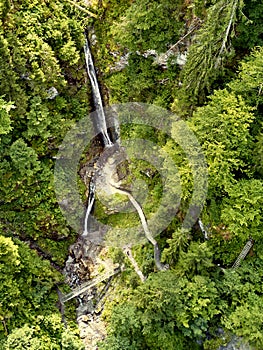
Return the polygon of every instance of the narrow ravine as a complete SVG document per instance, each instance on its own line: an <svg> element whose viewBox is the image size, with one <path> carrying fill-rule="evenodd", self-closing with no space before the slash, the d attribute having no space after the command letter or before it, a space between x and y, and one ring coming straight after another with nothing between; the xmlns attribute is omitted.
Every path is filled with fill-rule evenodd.
<svg viewBox="0 0 263 350"><path fill-rule="evenodd" d="M128 191L120 187L120 183L119 179L113 180L112 174L116 173L116 160L120 161L126 159L126 153L121 144L119 137L118 122L115 123L113 132L117 135L115 145L111 140L108 130L106 117L104 112L102 100L88 39L88 33L85 31L85 40L84 51L87 71L92 89L93 99L96 112L92 114L94 126L98 135L101 135L104 148L104 156L100 156L95 169L93 165L87 164L84 178L89 178L88 184L84 181L89 190L85 216L83 224L83 229L76 243L70 248L70 255L66 264L65 273L69 284L73 291L69 294L68 298L64 298L65 302L72 298L76 299L78 303L77 312L77 319L80 331L80 335L84 342L87 349L96 349L96 343L104 339L106 335L106 328L100 316L103 310L103 300L110 292L114 285L113 271L121 272L120 266L114 266L111 261L102 262L99 255L108 248L102 247L102 243L103 238L99 237L100 233L90 224L89 219L95 203L95 196L97 191L101 188L110 190L110 194L120 193L126 195L138 214L147 240L154 246L154 257L156 268L160 271L169 269L169 266L161 264L161 253L158 244L149 229L146 217L141 206L134 196ZM131 263L135 271L143 283L146 279L132 254L131 246L124 246L123 251ZM104 275L107 279L104 278L100 271L103 264L105 269ZM102 282L102 285L97 286L97 281Z"/></svg>
<svg viewBox="0 0 263 350"><path fill-rule="evenodd" d="M96 189L94 179L94 164L92 160L87 166L88 170L85 171L85 175L83 181L89 189L87 206L83 225L83 229L78 238L77 242L70 247L69 256L64 271L66 276L66 280L72 290L79 288L84 284L91 283L93 288L88 288L82 295L76 295L77 305L77 320L80 332L80 336L84 343L87 350L96 349L96 343L104 339L106 332L104 323L100 318L103 307L104 299L113 282L112 275L109 273L108 279L102 279L99 288L95 282L101 277L99 271L104 265L105 271L111 271L116 268L111 261L101 261L99 256L103 251L100 234L94 227L90 227L89 220L95 201L95 191ZM92 95L96 113L93 113L93 123L96 129L96 133L102 137L103 147L110 148L113 144L108 133L105 114L103 109L103 105L89 44L87 31L85 34L85 42L84 49L86 68L92 89ZM89 178L88 184L84 179Z"/></svg>

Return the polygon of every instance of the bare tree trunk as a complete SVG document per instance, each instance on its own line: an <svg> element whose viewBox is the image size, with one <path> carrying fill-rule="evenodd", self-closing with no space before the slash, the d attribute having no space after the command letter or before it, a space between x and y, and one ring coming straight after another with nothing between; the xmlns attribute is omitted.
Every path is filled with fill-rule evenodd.
<svg viewBox="0 0 263 350"><path fill-rule="evenodd" d="M131 248L127 247L126 246L123 250L126 255L130 261L132 265L133 266L135 271L143 283L146 279L146 277L144 276L137 263L133 256Z"/></svg>
<svg viewBox="0 0 263 350"><path fill-rule="evenodd" d="M138 213L139 216L145 233L145 235L148 240L154 247L154 258L157 269L161 271L166 270L170 267L167 265L165 265L161 263L161 253L157 242L152 235L150 231L144 214L142 209L140 205L136 200L131 194L131 193L124 189L119 188L112 184L111 184L118 192L122 194L126 194Z"/></svg>
<svg viewBox="0 0 263 350"><path fill-rule="evenodd" d="M226 50L226 45L230 32L233 21L237 6L239 0L235 0L233 4L233 5L230 18L225 34L221 47L220 51L219 52L217 60L215 64L215 67L218 67L220 59L221 56L224 50Z"/></svg>

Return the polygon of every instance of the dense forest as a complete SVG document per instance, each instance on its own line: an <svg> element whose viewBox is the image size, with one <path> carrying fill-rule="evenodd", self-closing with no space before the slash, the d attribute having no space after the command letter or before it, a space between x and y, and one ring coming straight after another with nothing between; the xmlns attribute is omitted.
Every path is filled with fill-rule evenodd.
<svg viewBox="0 0 263 350"><path fill-rule="evenodd" d="M180 118L194 134L201 146L207 164L208 186L203 210L191 228L181 229L193 194L193 167L181 145L175 143L177 120L172 121L171 137L137 125L130 128L125 125L120 131L123 139L135 138L148 139L169 155L177 167L181 186L180 205L175 216L156 238L161 253L162 270L156 264L153 245L147 241L131 247L134 264L124 253L122 247L110 243L105 255L125 268L116 281L101 315L107 327L107 337L98 345L98 349L168 349L189 349L220 350L232 342L238 349L263 349L263 293L261 269L263 265L263 244L261 240L263 224L263 134L262 130L263 92L263 6L260 0L158 0L119 0L77 1L65 0L0 0L0 160L0 349L44 349L84 350L75 320L75 302L67 304L62 323L59 294L69 292L63 271L70 247L77 239L78 233L67 222L60 209L54 189L54 168L59 148L67 132L79 121L86 117L93 110L92 91L86 71L83 47L85 42L84 30L88 32L105 106L141 102L161 108ZM147 185L147 198L142 209L148 219L159 204L162 193L159 169L143 160L133 160L125 166L127 187L135 179ZM141 224L136 212L125 214L107 211L103 202L98 199L95 204L93 215L103 222L123 228ZM250 238L253 246L235 269L233 265ZM86 188L79 175L79 188L84 204ZM171 179L169 190L176 195L178 188ZM124 201L120 194L114 201ZM168 170L169 162L161 165Z"/></svg>

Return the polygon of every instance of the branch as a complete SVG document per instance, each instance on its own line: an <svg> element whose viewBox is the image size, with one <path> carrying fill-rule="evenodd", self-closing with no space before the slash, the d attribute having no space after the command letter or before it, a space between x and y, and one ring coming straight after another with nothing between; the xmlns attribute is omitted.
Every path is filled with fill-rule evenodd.
<svg viewBox="0 0 263 350"><path fill-rule="evenodd" d="M126 255L130 261L132 265L133 266L135 271L143 283L146 279L146 278L143 274L138 265L134 257L133 256L131 248L127 247L126 246L123 250Z"/></svg>
<svg viewBox="0 0 263 350"><path fill-rule="evenodd" d="M165 54L169 53L171 51L180 43L188 36L196 29L198 28L199 24L199 23L196 25L187 33L181 38L173 45L167 50Z"/></svg>
<svg viewBox="0 0 263 350"><path fill-rule="evenodd" d="M237 4L238 4L238 0L235 0L235 1L232 8L232 12L230 18L225 34L225 36L222 43L221 48L219 52L217 60L215 64L215 67L218 67L219 63L220 57L225 49L226 49L226 45L229 35L232 24L236 10Z"/></svg>
<svg viewBox="0 0 263 350"><path fill-rule="evenodd" d="M97 15L96 15L90 11L77 4L77 3L71 0L68 0L69 4L70 3L80 10L86 13L92 17L97 18Z"/></svg>

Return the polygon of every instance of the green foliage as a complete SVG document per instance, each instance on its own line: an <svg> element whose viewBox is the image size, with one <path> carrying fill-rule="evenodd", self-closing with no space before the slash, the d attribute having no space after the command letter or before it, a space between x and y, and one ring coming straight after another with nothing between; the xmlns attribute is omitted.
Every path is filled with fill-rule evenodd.
<svg viewBox="0 0 263 350"><path fill-rule="evenodd" d="M203 107L198 108L191 121L191 125L193 130L196 134L204 150L209 169L209 185L215 195L217 188L221 191L228 191L228 189L236 180L236 174L248 173L249 169L248 163L251 157L252 142L252 138L250 134L250 127L255 118L252 112L252 108L246 105L243 99L225 89L217 91L210 99L210 103ZM222 192L216 192L220 196Z"/></svg>
<svg viewBox="0 0 263 350"><path fill-rule="evenodd" d="M15 107L11 102L7 103L3 98L0 98L0 135L2 134L6 134L11 130L12 130L10 117L9 114L10 110Z"/></svg>
<svg viewBox="0 0 263 350"><path fill-rule="evenodd" d="M22 350L26 349L31 350L61 350L84 350L84 345L77 335L75 331L70 329L63 330L63 326L61 322L60 318L58 314L52 314L54 315L42 316L38 316L35 321L34 325L25 324L23 327L14 329L12 333L8 336L3 348L3 350Z"/></svg>
<svg viewBox="0 0 263 350"><path fill-rule="evenodd" d="M181 228L172 233L172 238L171 238L167 240L168 246L168 248L165 248L162 255L162 258L165 262L166 260L170 261L172 259L177 259L180 253L186 249L189 244L190 238L189 230L181 229Z"/></svg>
<svg viewBox="0 0 263 350"><path fill-rule="evenodd" d="M261 2L257 0L245 0L244 5L243 12L244 16L236 28L236 36L233 40L233 44L236 50L247 53L247 49L252 49L256 46L262 46L263 42L262 36L260 34L263 30L261 18L263 13L263 6Z"/></svg>
<svg viewBox="0 0 263 350"><path fill-rule="evenodd" d="M156 49L159 53L167 49L167 45L176 42L182 28L182 22L180 22L180 8L182 5L182 1L178 0L172 3L166 0L156 1L142 0L144 1L134 1L126 11L120 22L117 23L112 29L112 34L116 41L126 48L133 52L139 51L142 52L151 49Z"/></svg>
<svg viewBox="0 0 263 350"><path fill-rule="evenodd" d="M57 298L54 285L63 280L63 276L52 268L48 260L62 266L68 253L68 247L74 239L74 234L68 229L59 209L53 188L53 169L55 156L58 147L65 134L74 122L87 114L89 106L83 66L83 24L88 21L65 1L29 1L5 1L0 3L0 88L2 97L0 99L0 206L0 225L1 229L0 244L0 342L3 349L62 349L82 349L77 334L63 331L56 306ZM43 260L22 241L26 241L32 248L36 248L47 260ZM58 339L54 341L54 335L49 334L48 327L54 334L58 329ZM55 96L51 96L50 89L59 93ZM8 336L7 343L3 339Z"/></svg>
<svg viewBox="0 0 263 350"><path fill-rule="evenodd" d="M221 216L222 220L225 224L233 237L233 242L230 242L229 249L234 250L237 238L243 245L251 236L256 242L255 247L258 257L263 258L263 253L261 241L262 215L263 205L262 201L263 197L263 190L262 181L253 179L254 180L246 180L240 181L229 190L229 197L224 199L223 202Z"/></svg>
<svg viewBox="0 0 263 350"><path fill-rule="evenodd" d="M13 315L12 308L19 306L19 297L20 293L17 281L11 279L19 268L20 262L18 248L13 242L10 238L6 238L0 235L0 272L1 286L0 293L1 297L0 310L0 319L2 322L5 318L9 318Z"/></svg>
<svg viewBox="0 0 263 350"><path fill-rule="evenodd" d="M0 277L1 281L0 296L0 318L3 323L0 327L0 336L2 339L4 330L3 324L10 330L34 318L41 310L46 310L55 311L55 306L53 305L54 299L54 295L51 291L55 282L59 282L61 278L57 272L51 270L49 263L40 259L36 254L31 252L30 248L26 244L22 243L18 240L13 241L9 238L0 236Z"/></svg>
<svg viewBox="0 0 263 350"><path fill-rule="evenodd" d="M70 231L65 226L65 222L59 209L53 189L53 174L54 158L57 148L66 132L73 124L77 120L87 114L89 104L85 83L84 72L81 68L83 64L82 50L83 42L83 32L81 15L76 16L75 10L65 2L42 2L37 0L32 3L28 2L19 2L9 8L9 13L2 19L0 27L0 50L1 54L0 71L0 89L4 96L1 100L1 124L0 128L1 138L0 149L1 199L5 205L1 206L0 219L8 236L12 231L24 237L43 238L55 239L70 236ZM63 242L63 248L56 252L57 245L45 244L42 239L42 247L50 249L55 260L63 265L69 242ZM57 97L50 97L50 87L58 91ZM12 120L12 135L10 124ZM10 100L15 102L4 102Z"/></svg>
<svg viewBox="0 0 263 350"><path fill-rule="evenodd" d="M105 1L105 8L102 20L95 23L96 32L98 43L94 49L96 61L101 70L105 75L105 83L109 91L109 99L110 103L119 103L133 101L142 101L152 103L167 108L173 99L171 92L174 88L175 82L178 76L179 69L174 60L168 63L168 67L164 69L159 67L153 61L153 57L146 58L138 53L148 49L155 49L159 52L164 51L177 40L183 27L182 14L182 0L172 4L166 1L152 2L147 1L130 3L121 1L117 5L112 1ZM119 72L116 64L127 52L127 47L129 51L128 65ZM126 21L126 15L132 20ZM157 9L158 16L154 15ZM130 26L135 28L130 30Z"/></svg>
<svg viewBox="0 0 263 350"><path fill-rule="evenodd" d="M258 349L262 348L263 342L262 330L263 320L262 311L263 301L262 296L259 296L253 293L248 293L246 299L224 320L224 326L229 330L235 334L243 337Z"/></svg>
<svg viewBox="0 0 263 350"><path fill-rule="evenodd" d="M176 65L163 69L157 68L150 57L146 58L134 53L152 49L162 52L167 49L167 43L159 33L162 18L151 19L153 8L156 14L155 2L145 9L146 1L140 4L133 2L120 20L120 12L115 18L115 23L111 26L111 35L116 35L108 48L118 59L123 53L130 53L128 66L118 72L102 69L107 75L105 80L109 89L111 102L145 101L168 107L174 98L173 109L191 117L187 122L198 138L207 160L209 175L209 189L205 211L201 218L210 225L211 239L204 243L198 242L199 232L196 225L191 232L182 233L180 226L193 190L193 179L191 166L183 149L169 139L161 145L178 166L182 188L181 205L177 220L161 235L165 240L168 236L162 257L164 261L169 262L171 270L163 279L157 274L148 278L144 285L136 286L128 282L128 272L119 289L130 288L128 292L116 291L116 305L108 307L106 318L109 323L109 338L99 346L103 349L131 349L194 348L195 344L190 341L204 339L207 331L215 337L204 345L208 350L210 345L216 350L224 341L218 337L218 327L225 328L227 336L233 333L245 338L260 350L262 346L260 334L263 320L253 321L249 308L257 314L261 306L262 291L260 273L262 266L262 246L260 237L262 224L262 99L262 47L254 48L250 55L246 56L254 45L261 45L260 28L261 4L257 1L221 1L207 2L193 1L184 3L184 19L192 21L191 14L200 16L203 20L201 28L193 37L189 36L189 46L186 66L181 70L182 89L175 88L179 85L178 70ZM256 244L237 271L229 270L251 234ZM134 254L145 274L152 270L147 247L135 247ZM143 131L139 134L158 143L158 136ZM201 104L217 86L225 88L214 91L205 106ZM208 315L199 307L197 300L206 307ZM245 15L253 17L255 26L246 19ZM164 283L164 278L175 282L169 286ZM126 132L130 139L134 132L130 128ZM186 28L192 28L193 23L186 22ZM196 292L198 288L203 291L202 297ZM168 170L170 165L164 163L163 167ZM176 122L172 131L176 136ZM250 321L254 336L250 335ZM153 26L159 21L159 29ZM209 301L201 299L208 295ZM113 46L114 39L119 45Z"/></svg>
<svg viewBox="0 0 263 350"><path fill-rule="evenodd" d="M207 160L209 175L209 191L205 211L203 215L205 223L210 223L211 239L204 243L198 242L199 231L194 227L191 232L182 232L180 225L193 190L193 179L191 166L183 149L169 139L161 145L178 166L182 188L180 212L177 219L169 229L162 233L162 237L168 238L161 258L170 263L171 272L152 276L141 286L130 284L128 272L116 294L116 302L107 309L109 337L99 348L106 349L132 349L193 348L197 345L192 340L204 339L207 331L214 336L210 345L217 349L224 341L217 337L218 326L245 338L261 349L261 317L255 323L247 311L251 308L257 314L261 306L262 290L259 271L262 267L262 246L260 238L262 223L262 184L260 179L262 174L262 47L257 47L242 61L238 61L255 45L260 45L261 39L256 28L260 27L259 19L261 7L257 1L221 1L207 2L206 9L203 2L197 1L185 4L183 16L189 20L192 14L200 16L203 20L201 28L193 38L189 37L190 46L188 51L187 62L181 73L182 89L176 89L179 82L177 65L163 69L157 68L150 57L146 58L134 53L154 49L160 52L166 50L169 43L159 33L162 25L162 17L152 20L152 11L157 12L155 2L145 9L146 2L141 3L133 2L120 20L120 12L115 18L115 23L111 25L111 42L108 49L114 53L117 61L123 53L129 52L128 66L118 72L102 69L107 75L105 80L109 89L111 102L145 101L167 107L175 97L174 109L191 116L197 105L203 102L216 86L226 88L215 91L205 106L200 106L187 122L198 138ZM151 253L146 246L133 248L134 255L144 273L148 274L151 270ZM256 241L250 254L236 272L229 270L251 234ZM142 136L158 143L156 135L135 130ZM255 27L244 18L250 13L254 19ZM134 130L128 127L124 132L131 139ZM249 335L251 322L255 336ZM163 168L168 170L170 165L164 163ZM207 315L201 308L206 304ZM176 135L176 122L172 131ZM248 45L249 33L253 34ZM209 349L210 343L206 342L205 347ZM123 293L125 286L130 290ZM159 29L154 27L158 21ZM174 282L169 285L168 279ZM238 64L239 71L235 72Z"/></svg>
<svg viewBox="0 0 263 350"><path fill-rule="evenodd" d="M110 103L120 103L137 101L141 101L154 104L166 108L172 101L171 91L174 85L174 80L178 74L178 69L176 65L168 65L168 68L164 70L159 67L153 60L151 56L147 58L137 54L130 54L128 60L128 65L120 72L110 74L105 80L110 92Z"/></svg>
<svg viewBox="0 0 263 350"><path fill-rule="evenodd" d="M262 91L263 67L263 47L258 47L252 50L251 54L242 61L241 60L239 71L237 78L230 82L228 85L232 91L233 91L237 94L242 96L248 105L255 107L260 111L263 102ZM259 115L259 120L262 121L262 119Z"/></svg>
<svg viewBox="0 0 263 350"><path fill-rule="evenodd" d="M28 121L27 126L26 136L28 139L32 139L32 136L37 136L43 138L41 139L46 139L51 136L49 131L48 128L52 121L50 117L49 116L49 112L47 107L42 101L40 97L41 96L36 96L32 99L29 113L27 113L27 117Z"/></svg>
<svg viewBox="0 0 263 350"><path fill-rule="evenodd" d="M80 340L79 335L77 330L73 328L74 329L67 329L62 332L62 343L61 341L62 349L65 350L84 350L85 348L85 347L82 340Z"/></svg>
<svg viewBox="0 0 263 350"><path fill-rule="evenodd" d="M179 275L192 277L196 275L203 275L201 274L208 275L209 273L209 269L214 266L213 261L212 263L213 253L209 247L206 242L200 244L197 242L191 242L187 251L188 252L181 251L178 262L176 266L176 273Z"/></svg>
<svg viewBox="0 0 263 350"><path fill-rule="evenodd" d="M151 92L155 95L155 90L156 84L155 77L159 67L154 66L151 59L147 59L142 56L135 54L129 56L129 64L125 70L125 81L123 81L123 73L119 73L118 78L119 76L120 81L116 80L115 75L112 76L109 81L109 86L111 87L113 96L115 91L120 89L120 85L112 85L117 83L121 83L121 86L126 84L126 88L128 93L125 97L125 94L121 96L121 98L118 102L128 102L132 100L136 101L141 100L151 99ZM116 102L113 99L112 103Z"/></svg>
<svg viewBox="0 0 263 350"><path fill-rule="evenodd" d="M219 313L218 295L214 283L205 277L195 276L191 281L185 278L179 279L172 271L151 275L144 284L139 286L133 293L129 300L114 307L111 317L111 321L110 336L102 346L101 349L109 349L109 346L117 346L117 344L127 344L127 349L136 349L140 348L149 349L184 349L187 345L194 349L198 347L194 340L198 339L202 336L202 332L207 329L209 320L215 315Z"/></svg>
<svg viewBox="0 0 263 350"><path fill-rule="evenodd" d="M211 91L211 85L222 73L222 67L224 67L226 61L232 53L229 47L231 44L231 39L234 34L234 30L238 15L244 6L244 0L234 0L228 1L222 0L220 1L214 1L212 5L207 9L207 17L203 24L197 33L191 46L190 46L186 64L182 72L182 91L179 92L181 101L178 101L182 108L187 108L198 101L203 102L206 94ZM186 105L183 107L183 102ZM226 79L223 74L224 80Z"/></svg>
<svg viewBox="0 0 263 350"><path fill-rule="evenodd" d="M155 264L154 257L154 251L153 246L149 243L145 243L147 244L134 246L132 249L133 256L137 263L140 269L145 276L147 276L154 271ZM129 265L129 263L128 259L125 264L128 263ZM136 274L136 279L138 279L138 277Z"/></svg>
<svg viewBox="0 0 263 350"><path fill-rule="evenodd" d="M258 173L262 178L263 172L263 133L261 133L256 137L254 150L253 154L254 168L256 173Z"/></svg>
<svg viewBox="0 0 263 350"><path fill-rule="evenodd" d="M16 170L19 171L22 176L26 175L30 177L31 177L36 174L35 173L39 171L40 169L38 158L36 152L31 148L27 146L25 142L21 139L18 139L11 145L10 150L10 156Z"/></svg>

